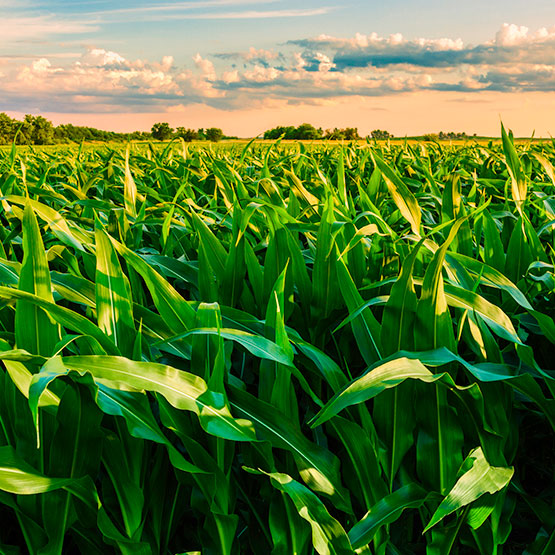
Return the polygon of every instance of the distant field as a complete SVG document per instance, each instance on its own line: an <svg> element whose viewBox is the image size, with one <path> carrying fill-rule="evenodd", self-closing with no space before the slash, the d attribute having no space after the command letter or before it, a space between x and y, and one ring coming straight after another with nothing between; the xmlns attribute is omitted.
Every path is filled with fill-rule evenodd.
<svg viewBox="0 0 555 555"><path fill-rule="evenodd" d="M545 554L554 553L555 305L555 145L550 141L513 141L505 134L502 140L430 143L399 139L374 143L280 142L156 143L0 148L0 553L170 554L183 553L248 554Z"/></svg>
<svg viewBox="0 0 555 555"><path fill-rule="evenodd" d="M370 144L376 143L382 145L401 145L405 143L412 145L421 144L437 143L444 146L462 146L476 144L487 146L488 144L501 145L501 139L497 137L472 137L465 139L431 141L412 137L396 137L386 140L370 140ZM307 147L325 145L341 145L354 144L363 145L367 144L367 139L361 139L357 141L315 140L306 141L288 140L279 141L284 145L294 145L303 144ZM220 146L247 145L252 139L229 139L214 143L203 141L195 141L184 143L190 146L206 147L210 145L213 147ZM84 148L100 148L104 146L111 148L126 148L127 143L117 141L113 142L84 142ZM553 139L539 138L515 138L514 143L519 145L551 143ZM48 150L65 147L73 148L79 145L72 144L17 146L21 149L30 148ZM130 141L135 145L168 145L171 141ZM272 140L254 139L254 144L264 144L271 145L277 141ZM11 150L11 145L0 145L0 151ZM178 143L180 141L172 140Z"/></svg>

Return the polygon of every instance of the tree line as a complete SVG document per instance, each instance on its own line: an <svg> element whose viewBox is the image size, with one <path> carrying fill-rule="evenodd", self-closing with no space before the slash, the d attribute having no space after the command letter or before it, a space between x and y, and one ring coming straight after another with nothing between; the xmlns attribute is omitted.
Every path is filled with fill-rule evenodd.
<svg viewBox="0 0 555 555"><path fill-rule="evenodd" d="M323 130L321 127L317 128L308 123L304 123L296 127L294 126L278 126L264 132L263 138L273 140L280 138L295 140L316 140L320 139L327 140L358 140L363 138L355 127L337 128ZM394 137L388 131L376 129L367 137L380 140Z"/></svg>
<svg viewBox="0 0 555 555"><path fill-rule="evenodd" d="M92 127L63 124L55 126L47 119L42 116L27 115L21 120L9 117L6 113L0 113L0 145L12 144L14 140L17 145L44 145L74 142L79 143L83 141L104 142L139 140L168 140L173 138L180 137L187 141L197 140L218 141L225 137L221 129L215 127L206 129L203 128L196 130L179 127L175 130L170 127L168 123L155 123L150 132L142 131L136 131L128 133L100 130Z"/></svg>
<svg viewBox="0 0 555 555"><path fill-rule="evenodd" d="M235 137L226 137L220 128L213 127L205 129L203 127L196 130L183 127L178 127L174 130L167 122L161 122L153 124L151 131L152 138L163 141L179 137L188 142L202 140L217 142L224 138L237 138Z"/></svg>
<svg viewBox="0 0 555 555"><path fill-rule="evenodd" d="M187 142L196 141L208 141L215 142L225 139L236 139L237 137L226 136L220 128L215 127L194 129L183 127L172 128L168 122L159 122L154 124L150 131L137 131L126 133L101 130L92 127L63 124L56 126L42 116L26 115L23 120L14 119L4 113L0 113L0 145L14 143L24 145L43 145L74 142L79 143L83 141L100 142L155 140L164 141L176 138L180 138ZM277 126L262 133L264 139L275 140L280 138L288 140L359 140L365 138L359 134L357 127L325 129L317 128L307 122L296 126ZM439 132L411 138L428 141L462 139L472 138L463 132ZM375 129L366 138L385 140L395 137L386 130Z"/></svg>
<svg viewBox="0 0 555 555"><path fill-rule="evenodd" d="M107 131L85 126L78 126L71 124L63 124L55 126L48 120L42 116L26 115L22 121L10 117L4 113L0 113L0 144L10 144L14 142L21 145L43 145L72 142L93 141L99 141L106 142L113 141L146 140L152 138L150 133L137 131L130 133L122 133Z"/></svg>

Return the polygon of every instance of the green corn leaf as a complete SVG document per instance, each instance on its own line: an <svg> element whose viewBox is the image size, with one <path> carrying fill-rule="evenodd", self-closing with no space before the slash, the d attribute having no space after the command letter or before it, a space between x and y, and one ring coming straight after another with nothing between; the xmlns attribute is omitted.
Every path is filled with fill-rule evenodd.
<svg viewBox="0 0 555 555"><path fill-rule="evenodd" d="M184 457L164 435L155 419L149 406L147 397L141 394L114 389L98 383L98 392L96 400L99 407L104 413L116 416L120 416L125 419L129 432L133 437L152 441L164 445L167 449L172 465L181 471L193 473L203 473L204 471L187 461Z"/></svg>
<svg viewBox="0 0 555 555"><path fill-rule="evenodd" d="M94 379L115 389L138 391L149 391L159 393L174 407L195 413L206 432L219 437L236 441L255 441L256 437L250 421L233 418L223 396L210 391L202 378L194 375L162 364L132 361L123 357L103 356L74 357L57 357L50 359L40 372L34 376L29 390L30 394L29 402L36 423L37 419L37 405L43 393L52 381L73 371L83 375L90 373Z"/></svg>
<svg viewBox="0 0 555 555"><path fill-rule="evenodd" d="M421 297L418 302L415 325L415 347L420 350L444 346L452 350L455 342L451 317L447 305L444 292L444 283L442 274L444 262L447 250L463 222L462 218L454 223L446 240L441 247L435 254L425 273L422 289Z"/></svg>
<svg viewBox="0 0 555 555"><path fill-rule="evenodd" d="M394 201L402 215L409 223L414 234L420 235L420 228L422 215L420 207L414 195L403 181L393 169L378 155L374 153L374 158L376 165L381 172L390 193Z"/></svg>
<svg viewBox="0 0 555 555"><path fill-rule="evenodd" d="M16 205L29 206L36 215L45 222L60 241L65 244L74 248L79 251L85 251L84 247L81 241L76 237L75 232L71 230L66 220L62 215L51 207L35 200L14 195L9 195L5 198Z"/></svg>
<svg viewBox="0 0 555 555"><path fill-rule="evenodd" d="M350 502L347 494L340 482L337 458L328 450L308 440L290 420L287 416L274 407L235 387L230 387L229 392L231 406L238 414L243 416L253 423L259 438L269 441L273 447L287 450L295 456L301 476L307 485L313 490L330 497L339 508L350 511Z"/></svg>
<svg viewBox="0 0 555 555"><path fill-rule="evenodd" d="M180 333L184 330L194 327L195 313L194 309L189 305L170 283L166 280L138 255L114 239L110 238L116 250L135 271L144 279L159 313L164 319L167 325L176 333Z"/></svg>
<svg viewBox="0 0 555 555"><path fill-rule="evenodd" d="M524 172L518 155L516 151L512 137L508 136L502 123L501 125L502 143L507 167L511 181L511 191L513 200L517 207L518 211L522 214L522 207L527 195L527 187L526 176Z"/></svg>
<svg viewBox="0 0 555 555"><path fill-rule="evenodd" d="M366 363L370 364L381 358L381 346L379 341L381 329L380 325L368 307L366 307L351 323L354 335L361 353ZM344 261L342 258L338 258L336 267L339 285L340 290L349 311L353 312L363 303L363 299L355 285Z"/></svg>
<svg viewBox="0 0 555 555"><path fill-rule="evenodd" d="M392 287L390 297L385 306L382 320L381 339L383 351L386 356L401 350L411 350L413 346L413 327L416 315L417 299L414 287L413 269L422 241L414 247L409 256L403 263L399 277Z"/></svg>
<svg viewBox="0 0 555 555"><path fill-rule="evenodd" d="M441 503L424 529L424 533L441 521L444 517L474 501L486 493L493 494L505 488L512 478L515 470L511 467L495 467L490 465L486 459L481 448L475 448L468 456L462 467L471 466L458 480L449 493Z"/></svg>
<svg viewBox="0 0 555 555"><path fill-rule="evenodd" d="M107 353L115 354L119 354L119 350L113 342L98 327L85 317L78 313L62 306L57 305L38 296L24 291L20 291L10 288L0 287L0 299L10 302L15 302L19 300L23 300L43 310L55 321L71 330L87 335L93 338L105 349Z"/></svg>
<svg viewBox="0 0 555 555"><path fill-rule="evenodd" d="M95 294L98 324L99 328L113 341L123 354L130 355L132 351L135 337L131 292L129 281L123 272L115 250L109 238L97 219L96 226L96 259Z"/></svg>
<svg viewBox="0 0 555 555"><path fill-rule="evenodd" d="M210 334L200 335L201 334L192 336L192 343L191 364L195 371L205 379L211 389L220 393L224 393L225 367L224 341L221 335ZM221 329L222 322L220 309L218 303L201 303L197 310L197 319L196 324L201 328L204 326L213 328L217 330Z"/></svg>
<svg viewBox="0 0 555 555"><path fill-rule="evenodd" d="M45 493L61 489L70 489L76 484L76 480L71 478L52 478L45 476L25 462L16 452L12 446L4 446L0 448L0 490L19 495L33 495Z"/></svg>
<svg viewBox="0 0 555 555"><path fill-rule="evenodd" d="M358 549L371 542L374 537L381 528L396 521L406 509L418 509L423 505L427 498L427 492L420 486L413 482L402 487L379 500L361 520L351 528L348 534L352 545L353 549Z"/></svg>
<svg viewBox="0 0 555 555"><path fill-rule="evenodd" d="M293 502L300 516L308 522L312 529L312 540L314 548L320 555L346 555L352 553L351 545L344 529L328 512L323 504L316 495L307 488L294 480L288 475L280 473L268 473L251 469L245 469L251 472L264 474L269 477L273 486L277 489L284 492Z"/></svg>
<svg viewBox="0 0 555 555"><path fill-rule="evenodd" d="M48 302L53 303L52 289L47 261L42 239L36 218L30 205L25 206L23 221L23 243L24 257L20 272L18 286L19 290L35 295ZM17 301L16 306L15 334L18 347L25 349L32 353L47 356L52 355L54 347L59 340L60 334L58 325L51 320L46 313L33 303L22 298Z"/></svg>
<svg viewBox="0 0 555 555"><path fill-rule="evenodd" d="M136 206L137 188L135 182L131 173L129 161L130 151L130 145L128 145L126 149L125 158L125 166L124 189L124 194L125 206L127 211L131 216L136 217Z"/></svg>
<svg viewBox="0 0 555 555"><path fill-rule="evenodd" d="M277 362L291 366L292 362L291 353L286 351L275 343L263 337L252 334L238 329L224 328L200 328L198 329L192 329L184 333L154 344L156 346L177 341L188 337L201 336L217 336L236 342L246 349L252 354L260 358Z"/></svg>

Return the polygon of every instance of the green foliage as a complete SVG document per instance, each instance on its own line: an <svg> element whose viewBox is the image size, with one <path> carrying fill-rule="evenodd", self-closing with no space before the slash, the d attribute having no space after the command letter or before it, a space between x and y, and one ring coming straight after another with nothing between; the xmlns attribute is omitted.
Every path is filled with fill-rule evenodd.
<svg viewBox="0 0 555 555"><path fill-rule="evenodd" d="M216 142L220 141L223 137L223 131L219 128L212 127L205 130L205 136L208 141Z"/></svg>
<svg viewBox="0 0 555 555"><path fill-rule="evenodd" d="M321 128L316 129L315 127L307 123L303 123L296 127L292 126L279 126L264 132L264 139L274 139L283 138L289 140L313 140L322 138L323 132Z"/></svg>
<svg viewBox="0 0 555 555"><path fill-rule="evenodd" d="M326 130L324 137L325 139L336 140L357 140L361 139L357 128L350 128L348 127L343 129L335 128Z"/></svg>
<svg viewBox="0 0 555 555"><path fill-rule="evenodd" d="M50 121L41 116L26 115L23 121L19 121L8 117L5 113L0 113L0 144L9 144L15 141L18 144L33 144L40 145L53 144L55 137L55 129Z"/></svg>
<svg viewBox="0 0 555 555"><path fill-rule="evenodd" d="M15 140L16 144L37 145L44 145L88 141L116 141L143 140L151 138L150 133L136 131L131 133L119 133L82 126L76 126L72 124L61 124L55 127L50 121L41 116L26 115L23 121L12 119L4 113L0 113L0 145L12 144Z"/></svg>
<svg viewBox="0 0 555 555"><path fill-rule="evenodd" d="M163 141L167 140L171 138L173 134L173 130L167 122L154 123L151 129L151 133L153 138L157 140Z"/></svg>
<svg viewBox="0 0 555 555"><path fill-rule="evenodd" d="M191 142L195 140L198 140L199 136L197 131L183 127L177 127L175 133L177 137L181 137L185 142Z"/></svg>
<svg viewBox="0 0 555 555"><path fill-rule="evenodd" d="M467 134L464 132L446 132L440 131L438 137L441 140L464 140L469 138Z"/></svg>
<svg viewBox="0 0 555 555"><path fill-rule="evenodd" d="M554 143L533 143L520 148L503 128L501 146L390 143L306 144L151 144L112 148L0 148L0 553L288 554L411 553L491 555L552 552L555 543L554 486L555 371L552 354L555 342ZM216 139L212 129L176 129L181 139ZM10 118L0 115L0 129L15 134ZM306 139L314 134L312 126L299 126Z"/></svg>
<svg viewBox="0 0 555 555"><path fill-rule="evenodd" d="M371 132L371 136L373 139L380 140L386 140L393 137L393 135L389 133L390 132L384 130L376 129Z"/></svg>

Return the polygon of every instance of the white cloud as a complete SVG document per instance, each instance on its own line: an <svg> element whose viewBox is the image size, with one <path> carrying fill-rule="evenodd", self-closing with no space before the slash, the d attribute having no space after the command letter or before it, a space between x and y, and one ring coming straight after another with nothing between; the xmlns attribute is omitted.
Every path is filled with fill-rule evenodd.
<svg viewBox="0 0 555 555"><path fill-rule="evenodd" d="M330 35L322 34L314 38L289 41L292 43L307 48L322 48L326 47L333 51L352 50L363 51L367 49L373 51L377 49L382 50L387 50L393 47L403 46L407 48L417 48L429 50L461 50L464 45L462 39L441 38L437 39L433 39L419 38L411 40L404 38L401 33L392 34L387 37L381 36L374 32L368 35L358 33L352 38L335 37Z"/></svg>
<svg viewBox="0 0 555 555"><path fill-rule="evenodd" d="M198 53L193 57L196 66L207 79L212 80L216 78L216 74L213 62L209 60L205 59Z"/></svg>
<svg viewBox="0 0 555 555"><path fill-rule="evenodd" d="M374 33L345 38L326 35L296 41L277 50L253 46L246 51L209 56L198 52L185 67L180 67L170 54L158 61L130 59L115 51L98 47L90 48L73 61L41 55L32 60L0 60L4 77L0 83L0 96L5 100L3 109L26 111L38 106L42 110L55 111L68 106L81 111L133 111L138 106L165 110L197 103L229 110L271 102L318 104L334 102L351 97L369 97L388 96L411 91L451 91L479 94L484 91L555 91L555 29L541 29L533 33L524 27L505 24L491 41L472 46L465 45L460 39L409 39L397 34L384 37Z"/></svg>
<svg viewBox="0 0 555 555"><path fill-rule="evenodd" d="M99 48L91 48L83 58L80 63L84 63L90 65L100 67L110 65L121 65L126 62L125 58L118 53Z"/></svg>
<svg viewBox="0 0 555 555"><path fill-rule="evenodd" d="M495 39L495 44L502 46L512 46L527 41L529 28L523 26L518 26L514 24L509 24L505 23L497 33Z"/></svg>

